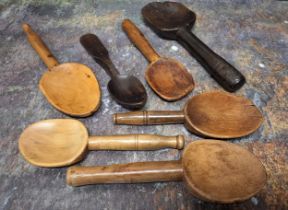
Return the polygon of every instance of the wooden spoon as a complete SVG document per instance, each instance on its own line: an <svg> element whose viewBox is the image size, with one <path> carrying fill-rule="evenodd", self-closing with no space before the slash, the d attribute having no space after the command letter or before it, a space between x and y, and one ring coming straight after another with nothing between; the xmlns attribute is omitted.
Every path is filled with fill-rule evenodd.
<svg viewBox="0 0 288 210"><path fill-rule="evenodd" d="M145 76L146 80L152 89L162 98L168 101L174 101L179 99L183 97L192 91L194 87L194 82L192 77L184 66L176 60L168 58L162 58L158 55L144 36L138 28L130 20L125 19L122 24L123 29L126 33L131 41L142 53L147 59L150 63L146 70Z"/></svg>
<svg viewBox="0 0 288 210"><path fill-rule="evenodd" d="M185 149L181 160L175 161L143 162L105 166L88 167L74 166L69 168L67 172L67 184L74 186L78 186L91 184L108 183L134 183L149 182L172 181L180 181L184 180L188 188L194 196L207 201L223 203L229 203L246 200L256 194L265 185L267 177L265 169L259 160L251 153L247 150L235 144L230 143L217 140L200 140L189 144Z"/></svg>
<svg viewBox="0 0 288 210"><path fill-rule="evenodd" d="M208 72L222 87L231 92L235 91L244 85L245 79L241 73L221 57L214 52L193 34L190 30L194 24L196 19L196 14L180 3L172 2L152 2L142 8L142 14L145 21L158 35L164 38L173 39L181 43L191 54Z"/></svg>
<svg viewBox="0 0 288 210"><path fill-rule="evenodd" d="M195 96L188 100L183 110L179 111L144 111L121 113L114 114L114 120L115 124L144 125L161 124L184 123L188 130L196 134L209 137L225 139L245 136L253 132L258 129L262 122L263 118L260 112L251 101L243 97L234 95L223 91L212 91Z"/></svg>
<svg viewBox="0 0 288 210"><path fill-rule="evenodd" d="M141 82L136 77L132 76L124 75L120 75L109 57L108 51L97 36L93 34L86 34L81 37L80 41L82 45L90 55L97 63L103 67L106 72L111 78L108 84L108 89L113 99L119 104L128 109L138 109L142 108L145 104L147 100L147 94L145 89Z"/></svg>
<svg viewBox="0 0 288 210"><path fill-rule="evenodd" d="M80 121L69 119L54 119L50 120L46 120L35 123L26 128L21 135L19 139L19 149L24 158L30 163L37 166L46 167L60 167L70 165L83 159L86 154L87 150L154 150L168 147L173 148L182 149L184 146L184 137L180 135L178 136L165 136L142 134L121 135L109 136L93 136L88 137L88 133L86 128Z"/></svg>
<svg viewBox="0 0 288 210"><path fill-rule="evenodd" d="M58 110L68 115L82 117L90 115L99 108L101 100L101 91L97 80L90 68L80 63L69 63L59 64L48 48L38 35L35 33L29 25L24 23L22 27L27 36L28 40L48 68L48 70L42 77L39 83L39 87L41 91L50 103Z"/></svg>

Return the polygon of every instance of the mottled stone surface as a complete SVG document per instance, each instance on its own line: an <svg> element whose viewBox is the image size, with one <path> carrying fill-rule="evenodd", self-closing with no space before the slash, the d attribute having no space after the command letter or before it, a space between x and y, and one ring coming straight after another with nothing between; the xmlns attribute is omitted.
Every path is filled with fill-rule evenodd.
<svg viewBox="0 0 288 210"><path fill-rule="evenodd" d="M65 176L66 168L54 169L37 168L24 161L18 151L17 140L22 130L30 123L49 118L69 118L52 108L38 89L38 82L46 68L29 44L21 28L21 22L28 22L43 38L60 62L74 61L86 64L92 68L99 79L103 93L101 109L92 116L81 120L93 135L136 133L154 133L166 135L185 134L188 142L200 138L187 132L182 125L152 126L148 127L114 126L110 114L126 111L111 100L106 88L109 78L105 73L85 52L79 42L79 37L86 32L97 33L109 50L111 57L120 71L138 76L145 85L149 96L146 109L178 109L183 106L188 97L206 91L220 88L194 59L190 57L187 51L175 42L162 40L143 24L140 15L140 9L150 1L144 0L112 0L69 1L44 1L28 0L18 1L1 0L0 11L0 54L1 58L0 79L0 209L26 209L108 209L212 209L288 209L288 180L287 127L288 109L287 105L288 73L288 1L240 0L219 0L181 1L197 13L197 20L193 30L201 39L240 70L247 77L247 83L238 93L251 99L261 110L266 119L258 131L247 137L232 141L244 145L260 158L268 171L268 184L258 195L243 203L230 205L216 205L200 201L190 195L183 183L120 184L91 186L75 188L65 185ZM148 63L134 46L129 41L121 29L121 21L125 18L131 18L140 28L158 52L162 55L175 58L184 63L195 78L197 87L189 96L177 102L169 103L163 101L155 95L144 80L144 71ZM180 155L179 151L166 149L154 152L121 152L105 151L91 152L80 165L99 165L137 161L178 159Z"/></svg>

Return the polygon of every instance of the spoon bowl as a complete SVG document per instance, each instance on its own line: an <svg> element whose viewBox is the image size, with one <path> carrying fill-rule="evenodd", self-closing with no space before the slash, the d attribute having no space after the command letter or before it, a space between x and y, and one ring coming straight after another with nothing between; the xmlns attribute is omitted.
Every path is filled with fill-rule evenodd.
<svg viewBox="0 0 288 210"><path fill-rule="evenodd" d="M175 39L177 31L183 27L190 29L192 28L196 20L196 14L183 5L179 3L171 2L152 2L143 7L141 11L145 22L150 26L152 26L152 29L157 30L157 34L161 35L162 37L167 38Z"/></svg>
<svg viewBox="0 0 288 210"><path fill-rule="evenodd" d="M141 82L140 83L139 79L133 76L125 75L121 75L119 74L109 81L108 86L108 90L111 95L115 101L120 104L125 108L130 109L138 109L142 108L145 104L147 100L147 94L145 89Z"/></svg>

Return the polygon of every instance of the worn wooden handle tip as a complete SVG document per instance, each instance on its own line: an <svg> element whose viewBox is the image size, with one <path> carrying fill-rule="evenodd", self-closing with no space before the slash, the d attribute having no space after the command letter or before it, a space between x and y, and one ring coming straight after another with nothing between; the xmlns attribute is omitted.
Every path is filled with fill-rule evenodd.
<svg viewBox="0 0 288 210"><path fill-rule="evenodd" d="M25 32L29 32L27 31L31 30L31 28L29 24L25 23L22 24L22 28Z"/></svg>
<svg viewBox="0 0 288 210"><path fill-rule="evenodd" d="M177 138L177 143L176 148L179 149L183 149L185 144L185 139L183 135L178 135Z"/></svg>

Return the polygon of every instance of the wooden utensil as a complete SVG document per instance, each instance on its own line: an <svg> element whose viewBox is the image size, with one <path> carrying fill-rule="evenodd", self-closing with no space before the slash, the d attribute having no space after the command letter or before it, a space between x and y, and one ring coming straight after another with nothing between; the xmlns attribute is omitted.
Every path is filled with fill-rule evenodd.
<svg viewBox="0 0 288 210"><path fill-rule="evenodd" d="M182 135L174 136L166 136L142 134L121 135L107 136L93 136L88 137L88 133L86 128L80 121L69 119L54 119L50 120L46 120L35 123L26 128L21 135L19 139L19 149L24 158L30 163L37 166L46 167L60 167L70 165L83 159L86 154L87 150L154 150L168 147L173 148L182 149L184 146L184 138Z"/></svg>
<svg viewBox="0 0 288 210"><path fill-rule="evenodd" d="M38 35L36 34L28 24L24 23L22 27L27 36L28 40L48 68L48 70L42 77L39 83L39 87L41 91L50 103L58 110L68 115L82 117L90 115L99 108L101 100L101 91L97 79L89 67L79 63L69 63L59 64L48 48Z"/></svg>
<svg viewBox="0 0 288 210"><path fill-rule="evenodd" d="M212 91L195 96L188 100L183 110L179 111L142 111L122 113L117 113L113 116L115 124L144 125L160 124L183 123L190 132L200 135L215 138L219 138L223 139L234 138L245 136L257 130L261 124L263 120L262 116L260 112L251 101L243 97L234 95L223 91Z"/></svg>
<svg viewBox="0 0 288 210"><path fill-rule="evenodd" d="M174 101L179 99L183 97L192 91L194 87L194 82L192 77L184 66L184 65L173 59L160 57L147 40L138 28L129 19L125 19L122 24L122 27L131 41L142 53L150 63L146 70L145 75L146 80L152 89L162 98L168 101Z"/></svg>
<svg viewBox="0 0 288 210"><path fill-rule="evenodd" d="M108 183L132 183L149 182L172 181L184 181L191 192L194 196L207 201L223 203L229 203L246 200L256 194L266 184L266 173L265 169L259 160L251 153L247 150L235 144L230 143L217 140L200 140L189 144L185 149L181 160L177 161L141 162L104 166L89 167L77 166L70 167L67 172L67 184L74 186L78 186L91 184Z"/></svg>
<svg viewBox="0 0 288 210"><path fill-rule="evenodd" d="M80 41L82 45L86 50L91 57L100 65L101 65L106 72L111 78L108 84L108 90L115 101L122 106L128 109L138 109L142 108L145 104L147 100L147 94L145 89L141 82L137 78L133 76L124 75L120 75L112 62L110 58L107 50L100 40L96 35L92 34L86 34L81 37Z"/></svg>
<svg viewBox="0 0 288 210"><path fill-rule="evenodd" d="M181 43L191 54L208 72L222 87L231 92L238 90L245 82L244 76L230 64L214 52L200 40L190 31L195 22L196 18L196 14L180 3L172 2L152 2L142 8L142 14L145 21L158 35L164 38L173 39Z"/></svg>

